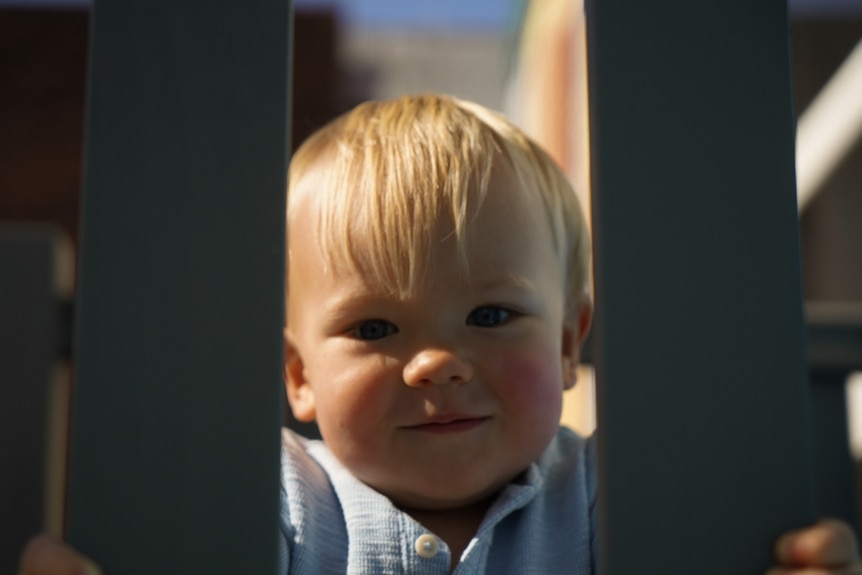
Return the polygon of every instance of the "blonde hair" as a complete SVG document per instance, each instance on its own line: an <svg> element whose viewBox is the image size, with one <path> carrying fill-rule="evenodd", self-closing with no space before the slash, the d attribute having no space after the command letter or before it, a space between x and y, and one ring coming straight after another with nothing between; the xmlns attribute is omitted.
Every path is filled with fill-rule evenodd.
<svg viewBox="0 0 862 575"><path fill-rule="evenodd" d="M503 117L479 105L443 95L422 94L389 101L364 103L317 131L294 153L289 172L288 219L301 198L314 197L320 246L327 266L345 264L371 282L402 298L420 290L435 238L451 234L455 239L462 265L466 268L466 229L488 193L495 193L490 183L493 172L515 177L525 196L525 205L541 204L554 241L554 248L566 267L568 304L589 292L589 232L577 198L567 179L547 153Z"/></svg>

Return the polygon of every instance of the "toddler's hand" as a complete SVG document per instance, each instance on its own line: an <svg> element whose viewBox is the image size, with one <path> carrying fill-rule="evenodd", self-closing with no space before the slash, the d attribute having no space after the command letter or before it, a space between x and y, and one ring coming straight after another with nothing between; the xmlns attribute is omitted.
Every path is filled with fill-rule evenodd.
<svg viewBox="0 0 862 575"><path fill-rule="evenodd" d="M844 522L832 519L824 519L813 526L784 534L776 541L775 554L780 567L774 567L768 571L766 575L862 575L862 562L859 555L855 535L850 527Z"/></svg>
<svg viewBox="0 0 862 575"><path fill-rule="evenodd" d="M21 555L19 575L101 575L101 570L91 561L67 545L52 537L44 534L33 537L27 544Z"/></svg>

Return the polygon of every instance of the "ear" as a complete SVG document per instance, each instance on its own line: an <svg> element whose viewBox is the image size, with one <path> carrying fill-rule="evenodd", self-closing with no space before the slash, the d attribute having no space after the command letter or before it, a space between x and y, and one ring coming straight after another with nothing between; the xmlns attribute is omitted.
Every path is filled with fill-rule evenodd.
<svg viewBox="0 0 862 575"><path fill-rule="evenodd" d="M582 296L568 311L564 319L562 339L562 367L564 390L572 389L577 382L577 368L580 361L581 348L591 327L593 312L592 304L588 296Z"/></svg>
<svg viewBox="0 0 862 575"><path fill-rule="evenodd" d="M313 389L304 377L304 366L299 351L293 343L288 328L284 328L284 353L283 376L286 388L288 402L294 416L298 421L305 422L314 421L316 414Z"/></svg>

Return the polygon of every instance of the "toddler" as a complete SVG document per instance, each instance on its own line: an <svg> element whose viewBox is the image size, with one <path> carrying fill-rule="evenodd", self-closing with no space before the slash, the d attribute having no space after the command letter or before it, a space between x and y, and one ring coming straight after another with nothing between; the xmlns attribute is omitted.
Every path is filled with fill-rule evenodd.
<svg viewBox="0 0 862 575"><path fill-rule="evenodd" d="M286 432L284 533L291 565L309 566L308 572L419 573L513 573L591 572L595 475L592 443L559 426L563 390L574 385L579 349L590 325L587 228L574 193L549 156L504 120L479 106L444 97L417 96L393 102L364 104L320 131L298 150L291 165L288 201L288 311L285 377L290 405L298 420L317 421L326 444L307 442Z"/></svg>

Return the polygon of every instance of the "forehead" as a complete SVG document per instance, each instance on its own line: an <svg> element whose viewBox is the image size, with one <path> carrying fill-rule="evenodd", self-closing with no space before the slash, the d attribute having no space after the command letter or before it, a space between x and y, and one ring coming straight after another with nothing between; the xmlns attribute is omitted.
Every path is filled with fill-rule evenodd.
<svg viewBox="0 0 862 575"><path fill-rule="evenodd" d="M463 231L456 233L455 215L445 211L433 214L433 220L420 227L427 236L423 243L404 237L396 230L387 229L386 223L347 213L341 214L348 229L345 234L334 234L325 229L328 218L321 203L308 196L298 200L289 223L290 276L292 280L305 281L306 274L317 273L343 280L351 275L367 289L407 297L431 288L438 277L465 286L527 283L525 270L539 262L555 271L562 267L551 229L547 223L540 200L520 189L517 179L505 174L495 173L484 195L464 217Z"/></svg>

